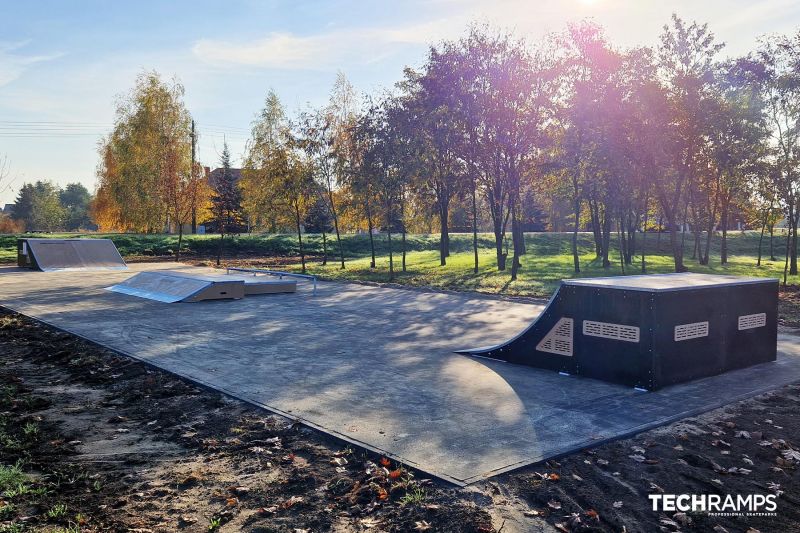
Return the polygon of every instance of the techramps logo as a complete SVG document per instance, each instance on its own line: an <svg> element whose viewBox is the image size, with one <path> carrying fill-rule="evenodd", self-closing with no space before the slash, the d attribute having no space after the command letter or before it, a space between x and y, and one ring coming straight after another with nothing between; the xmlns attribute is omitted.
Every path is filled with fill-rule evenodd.
<svg viewBox="0 0 800 533"><path fill-rule="evenodd" d="M652 510L658 512L683 512L702 513L712 516L777 516L777 494L738 494L734 495L704 494L649 494L648 497L652 504Z"/></svg>

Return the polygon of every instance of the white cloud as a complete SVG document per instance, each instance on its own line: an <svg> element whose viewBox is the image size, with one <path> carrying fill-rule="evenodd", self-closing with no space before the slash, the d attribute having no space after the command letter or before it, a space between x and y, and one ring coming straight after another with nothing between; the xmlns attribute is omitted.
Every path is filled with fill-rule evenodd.
<svg viewBox="0 0 800 533"><path fill-rule="evenodd" d="M262 38L246 42L237 42L209 39L202 39L194 43L192 50L197 57L206 62L218 65L239 65L289 69L300 69L337 68L345 61L353 61L364 64L372 62L391 52L394 47L406 45L425 45L442 36L442 23L432 22L397 28L369 28L337 29L311 35L302 36L287 32L273 32Z"/></svg>
<svg viewBox="0 0 800 533"><path fill-rule="evenodd" d="M39 55L23 55L16 52L27 45L30 41L22 41L13 43L4 43L0 42L0 87L8 84L19 78L25 70L34 64L55 59L63 54Z"/></svg>

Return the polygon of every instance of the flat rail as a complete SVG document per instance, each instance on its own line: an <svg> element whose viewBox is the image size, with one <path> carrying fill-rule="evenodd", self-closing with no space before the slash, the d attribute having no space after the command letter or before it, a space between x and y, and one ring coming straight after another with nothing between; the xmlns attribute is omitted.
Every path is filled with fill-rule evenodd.
<svg viewBox="0 0 800 533"><path fill-rule="evenodd" d="M284 277L288 277L309 280L313 282L313 288L312 295L316 295L317 283L317 277L314 275L300 274L288 272L264 269L250 268L230 267L226 267L226 272L230 273L231 271L238 272L252 273L254 276L258 274L265 274L277 276L281 279Z"/></svg>

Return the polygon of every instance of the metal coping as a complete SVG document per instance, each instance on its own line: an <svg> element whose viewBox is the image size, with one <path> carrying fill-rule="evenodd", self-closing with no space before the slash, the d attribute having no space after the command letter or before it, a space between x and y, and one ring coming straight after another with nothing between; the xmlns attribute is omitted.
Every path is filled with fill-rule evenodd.
<svg viewBox="0 0 800 533"><path fill-rule="evenodd" d="M665 274L653 274L622 276L616 276L580 279L568 279L560 281L563 285L584 287L600 289L625 290L651 292L666 292L712 288L733 286L747 284L771 284L780 282L775 278L742 277L730 275L693 273L669 273ZM701 280L701 283L662 287L637 285L635 281L646 279L650 280L670 278L672 277L688 277ZM703 276L709 278L707 283L702 283Z"/></svg>

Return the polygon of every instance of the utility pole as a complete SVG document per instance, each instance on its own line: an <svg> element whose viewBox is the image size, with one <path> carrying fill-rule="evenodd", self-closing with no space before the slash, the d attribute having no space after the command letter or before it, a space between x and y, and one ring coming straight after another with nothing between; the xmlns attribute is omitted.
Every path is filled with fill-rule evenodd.
<svg viewBox="0 0 800 533"><path fill-rule="evenodd" d="M192 187L196 189L195 174L196 145L195 124L194 118L192 119L191 126L191 165L190 174ZM192 234L197 234L196 206L197 202L197 192L195 189L193 196L191 210L191 230Z"/></svg>

